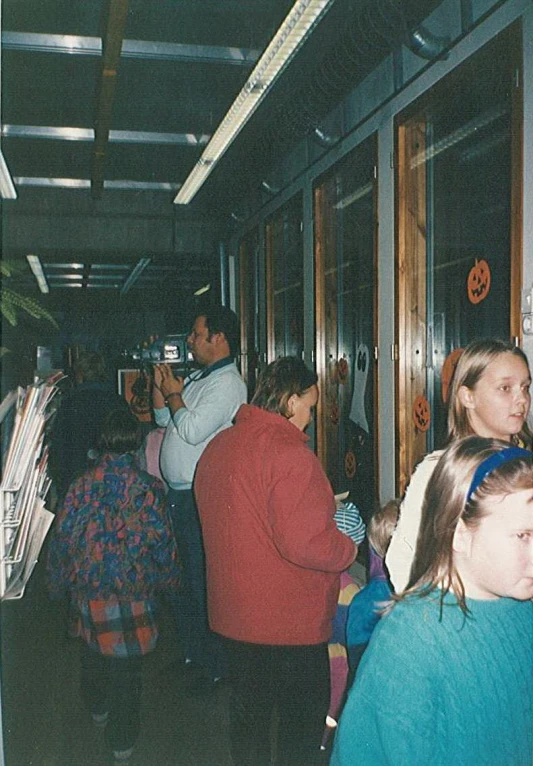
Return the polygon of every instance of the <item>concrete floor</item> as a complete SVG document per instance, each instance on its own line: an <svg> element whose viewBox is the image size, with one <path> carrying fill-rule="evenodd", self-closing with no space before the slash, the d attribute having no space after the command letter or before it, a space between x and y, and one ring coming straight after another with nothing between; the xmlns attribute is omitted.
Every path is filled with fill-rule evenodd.
<svg viewBox="0 0 533 766"><path fill-rule="evenodd" d="M22 600L5 602L1 604L2 699L5 766L107 766L112 763L105 745L102 731L97 729L81 705L78 692L79 662L79 641L66 637L65 604L49 601L44 582L43 564L36 567ZM224 682L207 694L192 697L186 694L183 657L169 614L162 610L161 635L156 651L147 657L144 674L142 729L130 766L230 766L227 732L228 687Z"/></svg>

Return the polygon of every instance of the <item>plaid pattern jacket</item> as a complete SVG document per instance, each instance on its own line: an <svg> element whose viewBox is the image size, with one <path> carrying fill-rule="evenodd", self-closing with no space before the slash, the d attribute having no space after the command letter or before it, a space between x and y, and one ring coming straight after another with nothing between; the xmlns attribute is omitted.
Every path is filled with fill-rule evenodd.
<svg viewBox="0 0 533 766"><path fill-rule="evenodd" d="M71 485L62 508L55 520L49 548L48 566L49 588L53 597L71 593L78 624L77 634L82 635L89 644L103 653L124 657L146 652L155 641L156 631L152 600L158 590L178 589L180 573L176 543L166 511L163 485L157 479L138 469L131 454L117 455L105 454L95 467L84 474Z"/></svg>
<svg viewBox="0 0 533 766"><path fill-rule="evenodd" d="M126 602L113 598L106 600L78 600L71 604L73 623L71 627L71 636L82 638L91 649L103 655L126 659L146 654L154 649L158 638L158 631L154 605L152 600Z"/></svg>

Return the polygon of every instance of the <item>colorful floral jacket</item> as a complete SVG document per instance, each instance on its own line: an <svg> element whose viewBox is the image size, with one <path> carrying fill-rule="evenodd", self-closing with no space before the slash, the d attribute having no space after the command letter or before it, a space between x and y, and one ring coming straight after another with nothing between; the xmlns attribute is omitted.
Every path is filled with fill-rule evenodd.
<svg viewBox="0 0 533 766"><path fill-rule="evenodd" d="M87 471L70 486L63 506L54 523L48 558L49 587L51 595L60 596L68 591L78 599L103 599L116 598L127 601L151 598L158 589L177 589L179 584L180 570L176 543L166 511L164 488L160 481L137 468L133 455L129 454L118 455L105 454L94 468Z"/></svg>

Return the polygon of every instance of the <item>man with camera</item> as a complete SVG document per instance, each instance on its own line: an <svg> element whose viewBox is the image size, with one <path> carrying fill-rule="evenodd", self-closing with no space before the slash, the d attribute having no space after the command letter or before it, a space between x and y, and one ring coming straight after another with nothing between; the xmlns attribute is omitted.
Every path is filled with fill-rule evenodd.
<svg viewBox="0 0 533 766"><path fill-rule="evenodd" d="M173 528L176 535L183 568L183 586L175 601L176 615L180 637L185 642L185 663L203 668L210 680L216 680L222 673L220 649L217 637L209 631L206 600L205 563L201 530L193 494L192 485L197 462L209 442L217 433L230 426L238 409L246 400L246 387L234 363L234 354L238 351L240 331L237 315L226 306L209 307L197 317L187 341L193 356L200 367L185 378L175 377L169 364L155 365L154 372L153 404L156 424L166 428L160 459L162 474L169 485L168 506Z"/></svg>

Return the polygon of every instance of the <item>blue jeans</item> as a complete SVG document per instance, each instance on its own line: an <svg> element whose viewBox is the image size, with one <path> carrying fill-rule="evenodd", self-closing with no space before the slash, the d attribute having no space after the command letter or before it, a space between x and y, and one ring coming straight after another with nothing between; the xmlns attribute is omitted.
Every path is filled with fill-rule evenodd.
<svg viewBox="0 0 533 766"><path fill-rule="evenodd" d="M179 636L184 644L186 658L202 666L214 677L225 675L225 670L223 666L222 647L220 640L209 628L207 608L205 557L200 523L192 490L176 490L170 489L167 498L169 513L174 533L176 537L182 565L182 586L179 592L173 595L172 599Z"/></svg>

